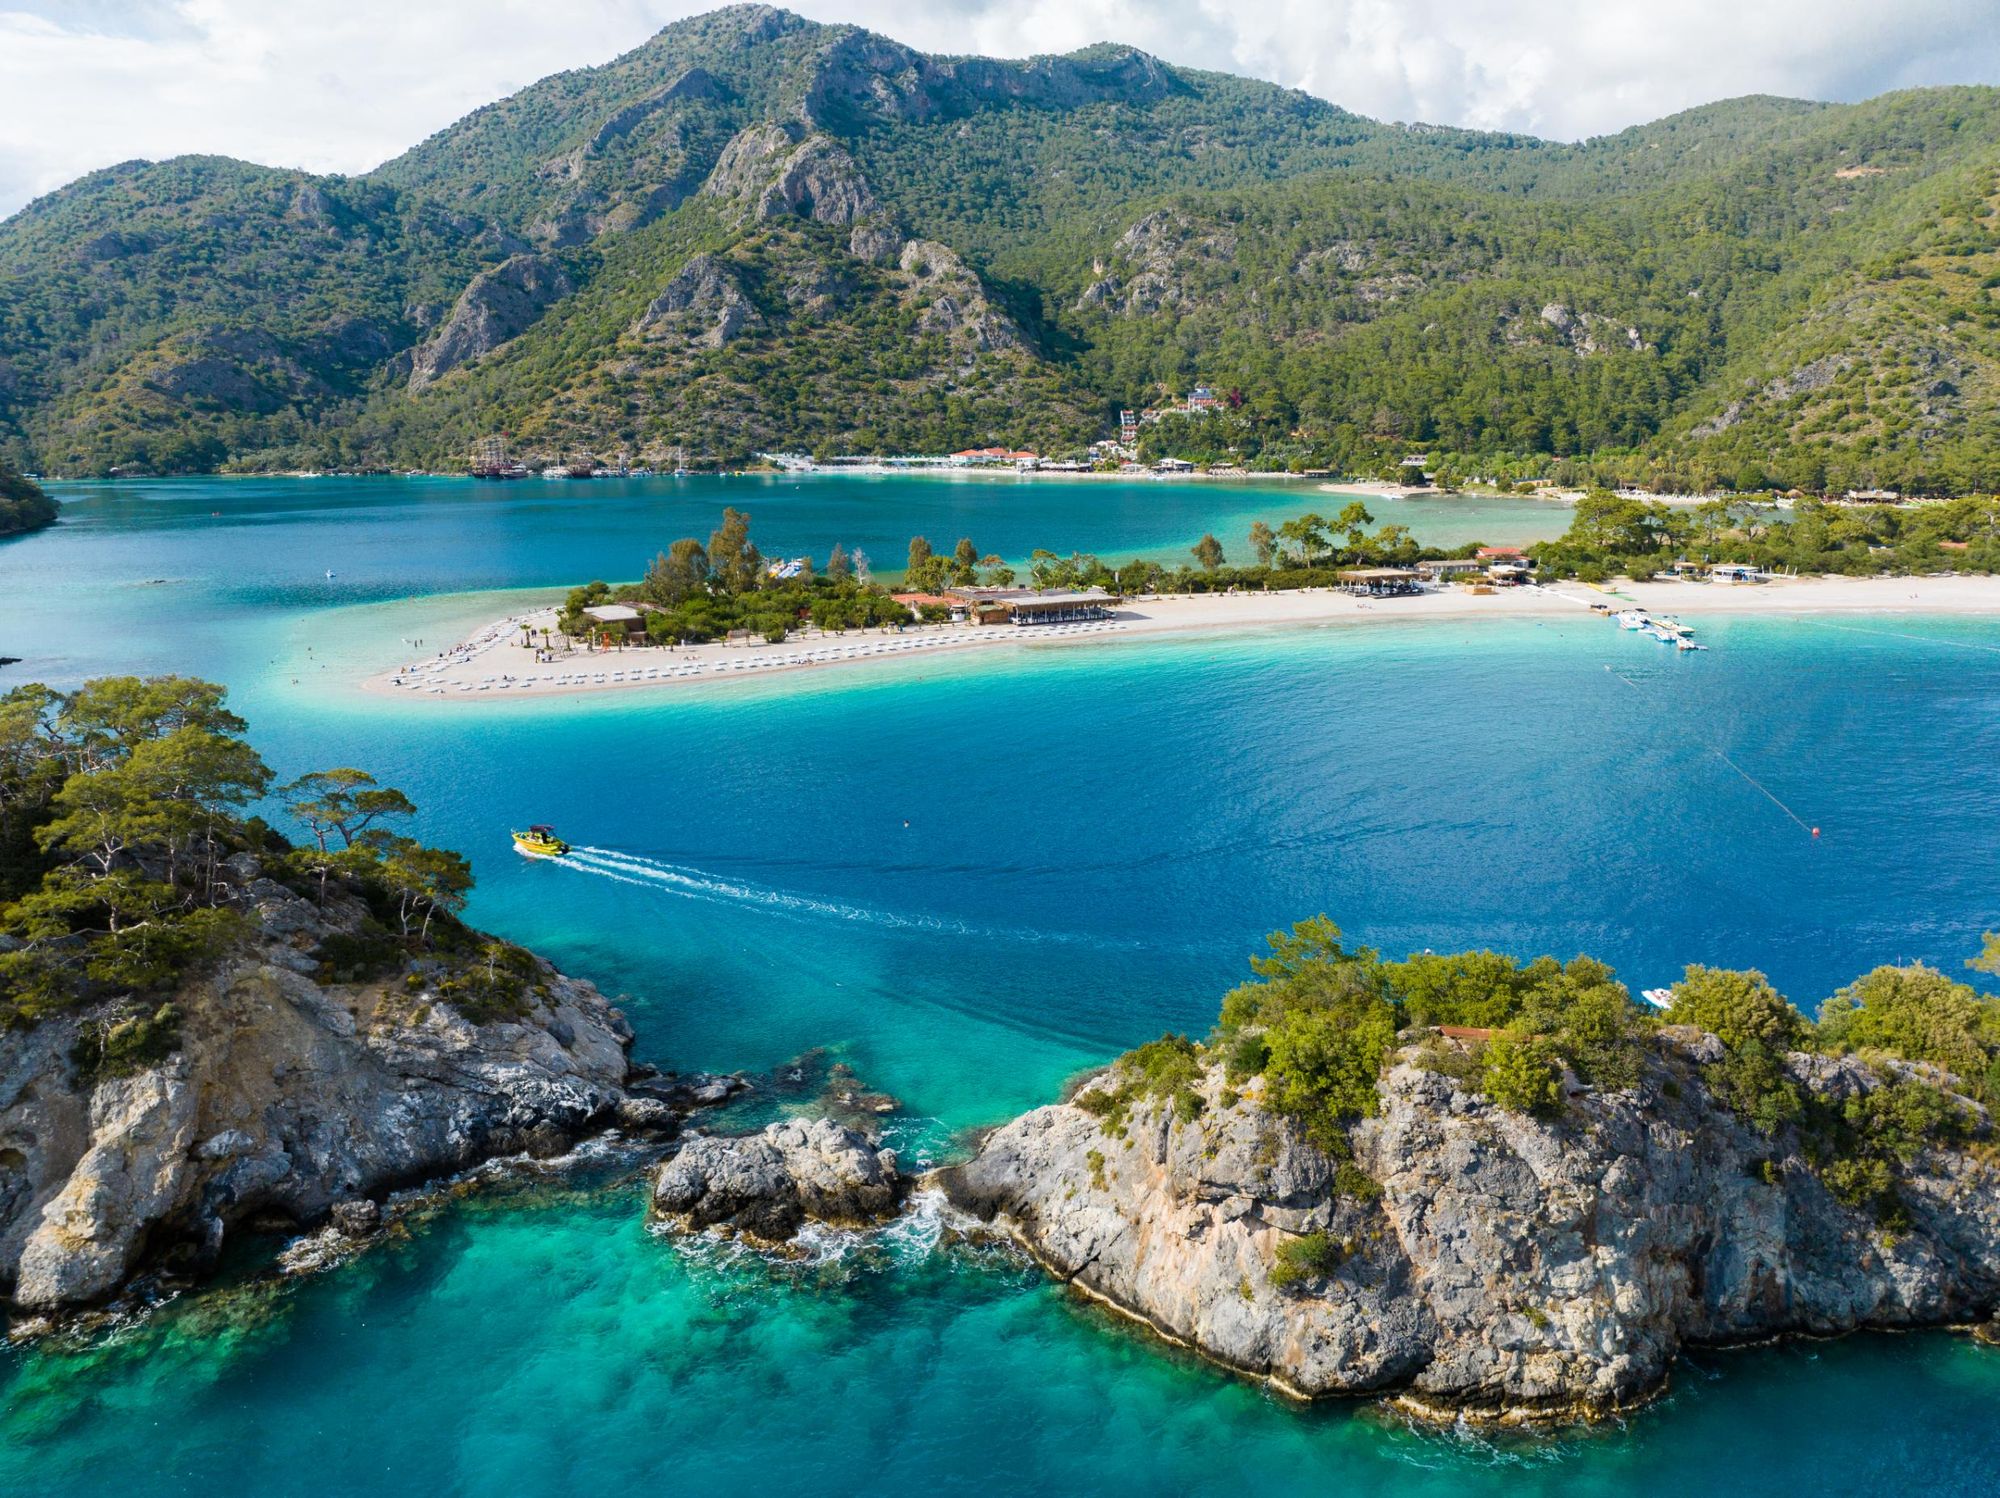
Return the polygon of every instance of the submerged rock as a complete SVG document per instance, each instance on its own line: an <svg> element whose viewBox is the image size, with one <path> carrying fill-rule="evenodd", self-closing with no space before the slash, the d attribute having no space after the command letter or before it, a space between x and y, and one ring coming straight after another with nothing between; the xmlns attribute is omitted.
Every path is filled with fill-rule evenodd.
<svg viewBox="0 0 2000 1498"><path fill-rule="evenodd" d="M789 1120L768 1126L762 1133L740 1138L695 1136L656 1172L651 1205L655 1214L690 1230L722 1225L767 1242L785 1242L810 1219L843 1226L864 1226L895 1214L905 1188L893 1152L879 1148L862 1135L826 1119Z"/></svg>

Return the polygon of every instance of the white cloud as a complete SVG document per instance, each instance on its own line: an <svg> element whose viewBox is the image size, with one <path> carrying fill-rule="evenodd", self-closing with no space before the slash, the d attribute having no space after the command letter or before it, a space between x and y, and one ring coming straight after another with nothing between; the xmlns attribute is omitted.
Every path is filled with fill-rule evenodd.
<svg viewBox="0 0 2000 1498"><path fill-rule="evenodd" d="M1179 63L1267 77L1376 117L1520 130L1569 139L1613 130L1708 100L1751 92L1843 99L1917 83L2000 81L2000 0L1543 0L932 0L800 0L798 8L823 20L853 20L930 51L1020 56L1107 40L1131 42ZM674 18L709 7L670 0L106 0L0 0L0 214L93 168L134 157L206 151L322 171L362 172L475 107L554 71L606 61Z"/></svg>

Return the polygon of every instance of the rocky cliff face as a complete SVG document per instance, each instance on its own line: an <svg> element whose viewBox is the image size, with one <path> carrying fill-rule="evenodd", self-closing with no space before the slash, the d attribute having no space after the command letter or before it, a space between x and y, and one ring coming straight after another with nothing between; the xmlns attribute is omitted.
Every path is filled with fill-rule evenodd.
<svg viewBox="0 0 2000 1498"><path fill-rule="evenodd" d="M960 353L975 354L1022 347L1022 335L1011 319L992 305L980 280L949 247L935 241L913 240L901 246L898 264L906 279L905 301L919 306L918 325L923 332L942 334Z"/></svg>
<svg viewBox="0 0 2000 1498"><path fill-rule="evenodd" d="M850 225L878 213L880 203L848 151L825 135L812 135L799 142L782 125L766 124L746 129L729 142L700 192L727 204L740 218L761 221L794 216L829 225Z"/></svg>
<svg viewBox="0 0 2000 1498"><path fill-rule="evenodd" d="M1721 1055L1710 1036L1666 1041L1639 1090L1581 1097L1558 1124L1504 1111L1402 1055L1380 1083L1380 1115L1353 1128L1354 1166L1343 1171L1262 1105L1255 1083L1239 1098L1209 1073L1199 1117L1178 1120L1164 1102L1135 1103L1121 1137L1074 1103L1038 1109L995 1132L972 1161L943 1174L955 1202L1005 1226L1054 1272L1216 1360L1304 1397L1393 1391L1418 1409L1503 1419L1570 1418L1611 1412L1658 1389L1680 1347L1801 1332L1962 1322L1991 1315L2000 1296L2000 1170L1969 1153L1927 1151L1898 1183L1910 1220L1899 1235L1836 1200L1802 1160L1719 1106L1703 1083L1703 1068ZM1882 1085L1861 1063L1798 1055L1787 1064L1804 1087L1833 1098Z"/></svg>
<svg viewBox="0 0 2000 1498"><path fill-rule="evenodd" d="M637 1128L668 1128L685 1108L663 1092L627 1094L629 1027L594 987L542 967L514 1016L474 1023L432 992L421 967L392 981L343 984L323 979L326 943L361 926L359 903L336 893L323 910L239 860L244 909L257 934L174 997L182 1017L179 1045L161 1060L131 1074L92 1077L81 1069L79 1039L100 1020L89 1013L45 1022L0 1044L0 1284L22 1310L51 1312L107 1298L140 1268L160 1262L196 1271L211 1263L230 1229L252 1217L282 1216L304 1225L343 1205L501 1154L558 1152L583 1131L618 1123Z"/></svg>
<svg viewBox="0 0 2000 1498"><path fill-rule="evenodd" d="M483 356L527 330L547 308L573 290L569 276L559 263L543 255L516 254L491 270L480 273L467 286L436 335L416 350L409 381L411 390L419 390L451 370Z"/></svg>
<svg viewBox="0 0 2000 1498"><path fill-rule="evenodd" d="M656 341L675 340L712 348L720 347L763 320L740 285L735 270L725 261L708 253L694 256L642 313L630 330L636 335Z"/></svg>

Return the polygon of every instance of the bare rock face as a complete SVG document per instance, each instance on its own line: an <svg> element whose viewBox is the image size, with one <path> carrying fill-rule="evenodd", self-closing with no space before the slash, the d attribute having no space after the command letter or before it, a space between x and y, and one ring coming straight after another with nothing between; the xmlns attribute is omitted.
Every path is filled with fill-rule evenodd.
<svg viewBox="0 0 2000 1498"><path fill-rule="evenodd" d="M1186 90L1187 85L1158 59L1130 47L1104 46L1065 56L1043 56L1016 62L976 58L931 58L886 38L859 30L842 30L821 51L802 111L807 120L833 128L845 122L917 121L952 118L997 104L1068 110L1100 102L1148 105Z"/></svg>
<svg viewBox="0 0 2000 1498"><path fill-rule="evenodd" d="M655 341L673 340L717 349L764 320L740 286L732 266L712 254L698 254L689 261L632 326L633 334Z"/></svg>
<svg viewBox="0 0 2000 1498"><path fill-rule="evenodd" d="M787 1242L810 1219L846 1226L863 1226L894 1214L904 1189L893 1152L877 1148L864 1136L825 1119L783 1121L745 1138L694 1136L656 1173L652 1201L654 1213L685 1228L699 1229L720 1224L767 1242Z"/></svg>
<svg viewBox="0 0 2000 1498"><path fill-rule="evenodd" d="M1261 1105L1255 1084L1239 1099L1210 1074L1200 1116L1182 1121L1161 1103L1135 1102L1120 1138L1074 1104L1037 1109L992 1134L972 1161L941 1174L955 1202L1004 1225L1054 1272L1219 1361L1308 1397L1385 1391L1433 1412L1508 1420L1600 1416L1657 1390L1683 1344L1988 1319L2000 1303L2000 1170L1971 1154L1931 1150L1899 1182L1911 1224L1895 1238L1830 1194L1808 1165L1713 1101L1701 1080L1705 1036L1684 1050L1670 1040L1639 1090L1581 1097L1559 1124L1507 1112L1404 1059L1380 1083L1380 1113L1351 1130L1358 1176L1335 1166ZM1881 1082L1860 1062L1798 1056L1789 1061L1799 1081L1838 1097ZM1307 1239L1318 1251L1282 1289L1272 1282L1281 1247Z"/></svg>
<svg viewBox="0 0 2000 1498"><path fill-rule="evenodd" d="M988 352L1019 347L1023 340L1018 326L989 302L983 284L952 250L937 241L911 240L902 246L898 263L908 283L905 298L922 304L917 323L922 332L943 334L964 352Z"/></svg>
<svg viewBox="0 0 2000 1498"><path fill-rule="evenodd" d="M896 263L904 244L903 236L893 223L884 218L873 218L856 222L850 235L849 251L855 258L871 264L886 265Z"/></svg>
<svg viewBox="0 0 2000 1498"><path fill-rule="evenodd" d="M1199 223L1179 209L1161 209L1145 215L1126 230L1113 245L1110 267L1100 266L1099 278L1086 287L1078 302L1079 310L1101 309L1141 317L1180 305L1190 299L1189 273L1206 263L1226 264L1234 258L1238 237L1228 226Z"/></svg>
<svg viewBox="0 0 2000 1498"><path fill-rule="evenodd" d="M568 274L557 261L539 254L518 254L472 279L435 335L416 350L409 381L411 391L421 390L449 371L489 353L528 329L548 308L574 290Z"/></svg>
<svg viewBox="0 0 2000 1498"><path fill-rule="evenodd" d="M764 124L745 129L728 143L700 192L730 204L741 218L765 221L793 216L828 225L850 225L877 213L880 206L869 184L848 152L829 137L814 134L799 142L782 125Z"/></svg>
<svg viewBox="0 0 2000 1498"><path fill-rule="evenodd" d="M174 996L183 1018L180 1045L166 1060L130 1075L93 1078L79 1072L77 1041L95 1015L72 1015L0 1038L0 1285L23 1310L53 1311L104 1299L142 1267L164 1260L195 1271L212 1262L229 1228L252 1215L279 1214L309 1224L338 1209L344 1223L359 1223L368 1211L358 1200L513 1153L557 1154L580 1134L618 1121L632 1035L620 1014L590 985L544 969L518 1016L478 1024L406 982L343 984L321 982L312 949L326 937L359 927L359 902L337 894L325 910L268 880L250 877L242 901L262 933Z"/></svg>

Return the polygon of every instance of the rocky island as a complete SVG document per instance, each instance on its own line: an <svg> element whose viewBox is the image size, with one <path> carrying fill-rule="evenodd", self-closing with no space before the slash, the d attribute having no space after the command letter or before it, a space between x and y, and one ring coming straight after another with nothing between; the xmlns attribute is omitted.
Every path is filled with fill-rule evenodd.
<svg viewBox="0 0 2000 1498"><path fill-rule="evenodd" d="M2000 1182L1983 1095L1991 1080L1994 1004L1926 969L1883 969L1854 985L1810 1027L1756 976L1691 969L1664 1027L1648 1023L1595 963L1514 965L1489 953L1391 963L1342 950L1324 927L1259 965L1268 980L1235 993L1209 1046L1167 1037L1089 1079L1067 1101L1035 1110L990 1134L970 1161L940 1173L952 1201L1004 1229L1057 1276L1211 1359L1300 1398L1386 1393L1422 1415L1518 1422L1603 1417L1661 1390L1680 1348L1807 1334L1983 1322L2000 1302ZM1968 1077L1896 1053L1918 1035L1955 1052Z"/></svg>

